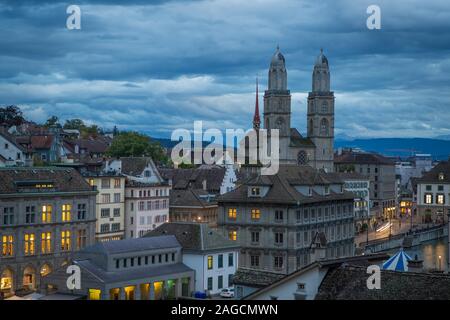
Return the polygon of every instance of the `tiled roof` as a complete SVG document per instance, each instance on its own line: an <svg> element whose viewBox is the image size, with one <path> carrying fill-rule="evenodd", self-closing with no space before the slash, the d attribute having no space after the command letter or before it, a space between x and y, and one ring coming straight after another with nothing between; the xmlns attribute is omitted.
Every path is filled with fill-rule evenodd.
<svg viewBox="0 0 450 320"><path fill-rule="evenodd" d="M313 191L311 196L303 195L295 189L295 185L304 185L308 186L319 185L343 184L343 181L337 176L328 174L321 170L317 170L309 166L285 165L281 165L276 175L256 176L250 178L246 180L240 185L233 190L218 197L217 201L220 203L225 202L240 202L263 203L290 203L294 204L303 203L313 203L319 201L326 201L354 199L354 194L350 192L337 193L332 191L327 195L320 195ZM263 184L270 185L269 190L265 196L261 197L248 197L248 186L259 185Z"/></svg>
<svg viewBox="0 0 450 320"><path fill-rule="evenodd" d="M39 192L48 192L52 193L57 192L62 192L93 191L92 187L84 179L75 169L71 168L43 167L10 167L6 168L0 168L0 194L11 194L21 192L19 191L25 192L24 189L31 189L25 187L28 185L39 184L40 182L50 183L54 186L48 190L39 190Z"/></svg>
<svg viewBox="0 0 450 320"><path fill-rule="evenodd" d="M296 128L291 128L290 130L291 135L290 140L291 146L296 147L315 147L315 145L311 139L307 137L303 137L298 131Z"/></svg>
<svg viewBox="0 0 450 320"><path fill-rule="evenodd" d="M415 180L416 183L446 183L446 184L450 183L450 161L444 161L440 162L434 167L429 171L424 173L422 177ZM440 174L443 174L443 178L442 180L438 179L440 178Z"/></svg>
<svg viewBox="0 0 450 320"><path fill-rule="evenodd" d="M166 223L151 231L144 236L147 237L152 237L164 235L174 235L185 251L198 251L219 250L235 248L240 248L235 242L228 239L218 232L210 228L207 224L201 223L177 222Z"/></svg>
<svg viewBox="0 0 450 320"><path fill-rule="evenodd" d="M265 287L285 277L283 274L277 273L261 270L246 268L239 268L236 272L232 277L232 283L235 285L243 285L251 287L260 288Z"/></svg>
<svg viewBox="0 0 450 320"><path fill-rule="evenodd" d="M82 139L84 138L73 140L72 144L74 145L78 145L80 149L85 149L89 153L105 153L109 146L109 142L104 139L99 137L95 138L91 137L90 138ZM69 144L71 143L69 140Z"/></svg>
<svg viewBox="0 0 450 320"><path fill-rule="evenodd" d="M167 180L172 180L173 189L185 189L189 188L198 189L203 189L204 180L206 183L206 188L208 192L215 193L219 193L223 180L226 170L224 167L218 166L211 167L202 167L195 169L160 169L161 175Z"/></svg>
<svg viewBox="0 0 450 320"><path fill-rule="evenodd" d="M99 242L82 250L79 254L90 253L115 254L130 252L134 252L154 249L175 248L180 247L180 244L177 240L175 236L171 235L163 235L158 237L144 238L137 238L114 241Z"/></svg>
<svg viewBox="0 0 450 320"><path fill-rule="evenodd" d="M389 165L395 165L395 162L388 158L379 154L374 153L356 152L344 152L341 154L335 154L334 159L334 164L368 164Z"/></svg>
<svg viewBox="0 0 450 320"><path fill-rule="evenodd" d="M211 197L209 193L203 190L192 189L182 190L174 189L170 191L170 207L195 207L202 208L212 206L217 206L217 202L215 197Z"/></svg>
<svg viewBox="0 0 450 320"><path fill-rule="evenodd" d="M34 136L34 135L30 137L31 147L33 150L40 149L50 149L53 142L54 136L52 135L41 135L43 136L38 135Z"/></svg>
<svg viewBox="0 0 450 320"><path fill-rule="evenodd" d="M121 172L124 174L134 176L140 175L149 164L152 164L152 159L149 157L122 157L120 158L121 162Z"/></svg>
<svg viewBox="0 0 450 320"><path fill-rule="evenodd" d="M10 134L4 126L0 126L0 136L1 136L7 140L12 144L24 152L26 151L26 148L23 146L21 144L18 140L18 137L15 136Z"/></svg>
<svg viewBox="0 0 450 320"><path fill-rule="evenodd" d="M321 300L450 300L450 276L442 274L403 272L385 270L381 270L381 289L377 290L369 290L366 283L368 276L366 267L357 266L348 264L344 264L337 268L330 269L320 285L316 299Z"/></svg>

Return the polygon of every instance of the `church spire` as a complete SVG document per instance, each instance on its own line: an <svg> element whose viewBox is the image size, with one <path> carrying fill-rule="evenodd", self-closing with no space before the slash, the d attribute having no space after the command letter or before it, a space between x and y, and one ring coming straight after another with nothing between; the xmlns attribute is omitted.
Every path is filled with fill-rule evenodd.
<svg viewBox="0 0 450 320"><path fill-rule="evenodd" d="M256 78L256 95L255 110L253 120L253 128L256 130L260 129L260 121L259 106L258 87L258 78Z"/></svg>

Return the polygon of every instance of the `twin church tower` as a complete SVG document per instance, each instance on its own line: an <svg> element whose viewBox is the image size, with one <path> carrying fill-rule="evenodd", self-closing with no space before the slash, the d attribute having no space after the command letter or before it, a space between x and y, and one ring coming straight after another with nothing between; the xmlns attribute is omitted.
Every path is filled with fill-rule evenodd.
<svg viewBox="0 0 450 320"><path fill-rule="evenodd" d="M312 91L308 94L307 115L307 137L302 136L296 128L291 128L291 95L287 85L287 75L285 59L278 47L271 60L268 81L268 88L264 95L264 129L278 129L280 138L280 164L286 164L309 165L317 169L323 169L328 172L333 172L334 117L334 94L330 89L330 75L328 61L322 50L315 62L312 77ZM258 101L257 95L253 124L255 129L259 129L260 123Z"/></svg>

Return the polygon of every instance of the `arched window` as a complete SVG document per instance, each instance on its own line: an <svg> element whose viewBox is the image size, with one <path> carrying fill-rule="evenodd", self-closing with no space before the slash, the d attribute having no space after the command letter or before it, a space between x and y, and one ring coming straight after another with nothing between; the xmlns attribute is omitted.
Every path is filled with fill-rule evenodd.
<svg viewBox="0 0 450 320"><path fill-rule="evenodd" d="M41 267L40 272L41 277L43 277L49 274L52 270L50 265L46 264L45 264Z"/></svg>
<svg viewBox="0 0 450 320"><path fill-rule="evenodd" d="M326 101L325 100L322 104L322 113L327 113L328 111L328 105Z"/></svg>
<svg viewBox="0 0 450 320"><path fill-rule="evenodd" d="M13 288L13 271L9 268L4 270L3 271L0 276L0 290L12 290Z"/></svg>
<svg viewBox="0 0 450 320"><path fill-rule="evenodd" d="M323 118L321 121L320 126L320 133L323 137L324 136L328 135L329 132L328 125L329 127L327 119Z"/></svg>
<svg viewBox="0 0 450 320"><path fill-rule="evenodd" d="M297 157L297 161L298 165L306 165L308 162L308 157L306 152L302 150L300 152L299 150Z"/></svg>
<svg viewBox="0 0 450 320"><path fill-rule="evenodd" d="M23 287L25 287L30 289L34 289L35 287L35 277L36 273L34 268L31 266L29 266L25 268L23 274Z"/></svg>

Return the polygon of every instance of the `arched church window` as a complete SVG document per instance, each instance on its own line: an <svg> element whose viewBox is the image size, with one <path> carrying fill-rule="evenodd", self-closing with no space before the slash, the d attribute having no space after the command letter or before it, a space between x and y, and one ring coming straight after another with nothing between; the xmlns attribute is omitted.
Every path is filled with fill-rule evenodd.
<svg viewBox="0 0 450 320"><path fill-rule="evenodd" d="M300 152L299 150L297 157L297 161L298 165L306 165L308 163L308 159L307 154L305 151L301 150Z"/></svg>
<svg viewBox="0 0 450 320"><path fill-rule="evenodd" d="M326 101L325 100L322 104L322 113L327 113L328 111L328 105Z"/></svg>
<svg viewBox="0 0 450 320"><path fill-rule="evenodd" d="M323 118L321 121L320 126L320 134L323 135L328 135L329 130L328 129L328 123L327 119Z"/></svg>

